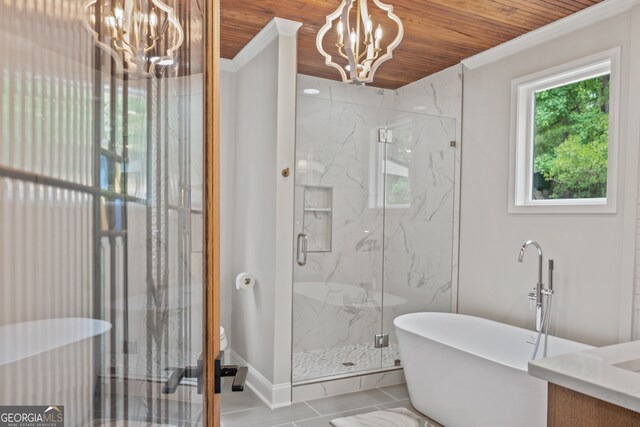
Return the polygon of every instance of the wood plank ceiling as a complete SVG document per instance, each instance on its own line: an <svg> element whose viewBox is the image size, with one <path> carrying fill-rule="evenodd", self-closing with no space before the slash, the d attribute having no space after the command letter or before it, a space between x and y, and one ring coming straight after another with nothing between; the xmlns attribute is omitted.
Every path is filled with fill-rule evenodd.
<svg viewBox="0 0 640 427"><path fill-rule="evenodd" d="M401 44L394 52L393 58L382 65L377 72L372 86L394 89L454 65L464 59L600 2L602 0L382 0L392 5L405 26L405 35ZM221 57L232 58L275 16L302 22L299 34L298 61L298 71L303 74L339 80L339 73L334 69L324 65L324 59L318 52L315 45L316 34L325 21L325 17L339 6L341 0L221 0Z"/></svg>

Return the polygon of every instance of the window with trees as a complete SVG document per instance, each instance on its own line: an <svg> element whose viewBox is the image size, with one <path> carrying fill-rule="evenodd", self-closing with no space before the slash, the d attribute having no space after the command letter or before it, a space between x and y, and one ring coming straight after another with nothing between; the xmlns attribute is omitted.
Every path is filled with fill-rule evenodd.
<svg viewBox="0 0 640 427"><path fill-rule="evenodd" d="M515 153L512 171L513 199L509 209L513 212L547 211L552 212L613 212L615 208L615 178L617 75L618 49L514 81L513 85L515 114Z"/></svg>
<svg viewBox="0 0 640 427"><path fill-rule="evenodd" d="M393 129L394 140L392 144L381 144L384 151L383 163L381 165L385 178L384 201L383 205L387 207L409 207L411 203L411 180L410 171L412 160L412 128L411 123L404 123L395 125Z"/></svg>

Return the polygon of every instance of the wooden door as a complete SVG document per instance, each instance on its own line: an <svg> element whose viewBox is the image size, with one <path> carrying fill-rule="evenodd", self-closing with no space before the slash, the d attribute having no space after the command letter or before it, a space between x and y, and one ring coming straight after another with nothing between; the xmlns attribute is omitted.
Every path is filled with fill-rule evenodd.
<svg viewBox="0 0 640 427"><path fill-rule="evenodd" d="M206 294L205 337L206 358L205 379L206 386L205 413L206 425L216 427L220 426L220 395L214 393L215 381L215 359L220 351L220 167L220 95L219 80L220 48L219 29L220 23L219 0L208 0L205 23L205 95L204 99L205 125L205 148L204 152L206 209L205 232L205 271L208 287Z"/></svg>

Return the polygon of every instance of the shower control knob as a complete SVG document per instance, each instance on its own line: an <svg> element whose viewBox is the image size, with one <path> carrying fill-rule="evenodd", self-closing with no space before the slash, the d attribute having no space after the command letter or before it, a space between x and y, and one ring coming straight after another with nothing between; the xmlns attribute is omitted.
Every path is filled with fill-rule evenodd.
<svg viewBox="0 0 640 427"><path fill-rule="evenodd" d="M535 306L535 305L537 298L537 292L534 290L528 294L529 304L529 309L532 310Z"/></svg>

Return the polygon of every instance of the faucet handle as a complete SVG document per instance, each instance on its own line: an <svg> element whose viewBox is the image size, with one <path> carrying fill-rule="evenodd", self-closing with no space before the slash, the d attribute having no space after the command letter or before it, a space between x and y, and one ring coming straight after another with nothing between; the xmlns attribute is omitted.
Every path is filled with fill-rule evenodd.
<svg viewBox="0 0 640 427"><path fill-rule="evenodd" d="M529 309L532 310L535 306L537 299L537 293L534 287L534 290L528 294L529 304Z"/></svg>

